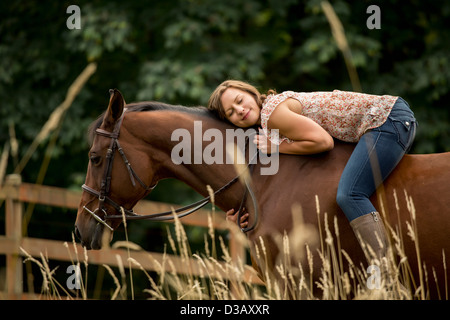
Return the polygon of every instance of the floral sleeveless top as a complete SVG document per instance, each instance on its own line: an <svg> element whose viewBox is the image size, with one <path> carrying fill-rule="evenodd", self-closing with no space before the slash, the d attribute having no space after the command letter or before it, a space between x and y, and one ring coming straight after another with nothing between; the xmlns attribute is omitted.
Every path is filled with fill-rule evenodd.
<svg viewBox="0 0 450 320"><path fill-rule="evenodd" d="M389 114L398 97L386 95L382 96L335 90L331 92L300 92L286 91L282 93L274 95L269 95L264 102L261 111L261 125L264 132L271 142L278 145L285 141L292 142L292 140L279 134L277 130L272 130L266 127L271 114L279 104L289 98L296 98L302 105L302 115L307 117L319 124L332 136L337 139L347 142L357 142L360 138L367 130L381 126L386 121Z"/></svg>

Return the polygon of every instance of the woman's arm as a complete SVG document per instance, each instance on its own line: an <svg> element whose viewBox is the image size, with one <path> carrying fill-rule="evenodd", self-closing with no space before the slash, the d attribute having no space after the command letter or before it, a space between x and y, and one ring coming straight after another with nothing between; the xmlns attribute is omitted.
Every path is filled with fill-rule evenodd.
<svg viewBox="0 0 450 320"><path fill-rule="evenodd" d="M294 141L291 143L286 142L288 141L283 141L279 146L278 152L286 154L295 154L302 155L315 154L331 150L334 146L334 142L331 138L331 141L324 141L321 143L310 141Z"/></svg>
<svg viewBox="0 0 450 320"><path fill-rule="evenodd" d="M301 108L300 102L294 99L290 98L279 104L269 118L268 125L271 129L278 129L279 133L295 141L291 143L285 141L279 145L279 153L296 154L312 154L324 152L333 149L334 145L334 141L330 134L322 128L319 124L308 118L297 113ZM270 152L270 143L265 136L259 135L254 141L262 151Z"/></svg>

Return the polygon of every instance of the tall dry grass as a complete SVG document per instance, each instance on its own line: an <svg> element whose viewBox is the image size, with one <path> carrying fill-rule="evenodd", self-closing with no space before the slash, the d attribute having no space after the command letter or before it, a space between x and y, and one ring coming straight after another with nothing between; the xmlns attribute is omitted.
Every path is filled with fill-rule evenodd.
<svg viewBox="0 0 450 320"><path fill-rule="evenodd" d="M373 259L374 263L383 271L379 282L380 288L371 289L375 283L368 283L374 278L373 270L361 265L356 265L349 254L341 248L340 235L336 217L321 212L317 197L317 215L324 233L303 222L301 208L295 205L292 210L295 221L293 233L280 235L277 242L280 247L280 255L273 270L264 269L265 284L256 285L248 281L248 266L245 261L232 259L224 238L217 235L212 226L214 211L209 218L209 228L205 233L204 248L203 252L192 252L187 234L181 221L175 217L174 228L167 228L167 242L162 261L155 259L148 253L148 257L156 267L156 276L145 269L141 263L128 255L128 261L123 261L117 256L119 268L117 275L110 266L104 265L110 276L114 281L115 287L111 289L111 299L129 299L127 288L132 290L131 298L134 299L133 278L126 273L126 265L139 268L148 280L148 288L143 290L148 299L170 300L191 299L199 300L210 299L216 300L307 299L343 300L354 299L405 299L424 300L430 296L429 288L432 281L445 283L445 292L437 292L439 299L448 299L448 279L437 279L434 267L425 265L421 258L413 200L405 192L411 219L407 224L407 237L416 244L417 261L410 261L406 256L403 243L402 230L387 226L392 240L388 256L380 261ZM28 260L38 265L42 275L42 297L49 299L78 298L87 300L93 296L87 286L88 257L86 253L78 253L74 242L75 256L70 258L73 264L84 268L82 288L74 293L54 279L55 269L51 269L44 254L40 260L33 258L22 249ZM269 262L263 239L259 239L255 259L263 266ZM143 250L138 246L128 240L115 244L115 248L122 247L128 250ZM318 254L320 258L320 274L314 275L313 254ZM419 279L412 279L411 263L417 263L420 270ZM174 255L181 259L184 270L179 270L172 259ZM240 233L239 237L241 245L248 248L247 238ZM292 257L304 259L305 263L292 264ZM230 232L240 232L236 226L230 226ZM443 266L446 272L445 252L443 252ZM366 248L370 255L372 248ZM314 253L313 246L318 248Z"/></svg>

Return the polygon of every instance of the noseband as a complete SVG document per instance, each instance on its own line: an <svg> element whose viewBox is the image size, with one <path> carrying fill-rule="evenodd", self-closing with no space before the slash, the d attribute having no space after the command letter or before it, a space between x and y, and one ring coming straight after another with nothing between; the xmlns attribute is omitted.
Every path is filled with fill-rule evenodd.
<svg viewBox="0 0 450 320"><path fill-rule="evenodd" d="M97 135L100 135L111 139L110 145L107 151L106 158L106 165L99 192L83 183L82 189L88 193L98 198L99 202L99 207L93 211L84 206L83 209L90 213L97 222L102 224L112 231L114 229L105 221L118 219L137 220L165 221L174 219L174 213L179 218L186 216L198 210L211 202L211 195L189 205L170 211L145 215L136 214L132 209L127 209L116 202L109 197L111 185L112 166L116 149L121 156L127 168L132 185L136 186L135 179L147 193L156 187L156 184L148 186L142 181L132 167L125 154L118 140L121 126L125 115L126 110L125 108L120 118L116 123L113 132L111 132L98 128L95 131ZM238 211L238 225L240 222L242 213L248 194L251 196L255 213L255 219L252 226L245 228L240 228L244 233L254 229L257 223L258 215L258 208L256 198L247 180L244 179L246 189ZM214 192L214 196L227 189L236 182L237 182L243 173L241 173L219 189ZM105 206L105 202L121 214L112 215L108 215ZM254 159L258 153L255 153L244 172L248 169L252 172ZM96 212L103 212L104 218L100 217ZM246 136L246 146L249 139Z"/></svg>

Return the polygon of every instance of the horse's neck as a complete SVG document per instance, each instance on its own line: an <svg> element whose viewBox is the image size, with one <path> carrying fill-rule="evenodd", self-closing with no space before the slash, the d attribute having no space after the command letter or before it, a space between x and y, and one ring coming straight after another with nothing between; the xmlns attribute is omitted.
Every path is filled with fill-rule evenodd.
<svg viewBox="0 0 450 320"><path fill-rule="evenodd" d="M200 117L194 114L170 111L152 111L145 114L142 118L146 123L141 127L145 128L146 136L142 138L145 139L150 148L149 154L159 154L156 160L154 156L153 161L157 161L158 173L158 179L171 178L175 178L185 183L204 196L208 195L207 184L215 191L223 186L233 179L236 175L235 167L231 164L206 164L202 157L205 146L212 142L203 141L203 134L206 130L211 129L221 130L225 134L225 129L230 126L220 121L206 117ZM216 204L221 207L228 206L228 209L235 205L234 203L239 202L244 188L237 182L236 186L232 186L229 190L216 197ZM176 164L173 158L172 151L183 142L180 135L189 133L191 141L190 146L194 145L194 148L190 148L190 154L187 163ZM194 143L202 144L201 150L195 147ZM195 128L194 121L198 121ZM201 132L199 127L201 124Z"/></svg>

